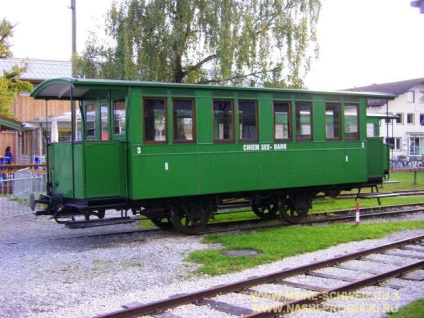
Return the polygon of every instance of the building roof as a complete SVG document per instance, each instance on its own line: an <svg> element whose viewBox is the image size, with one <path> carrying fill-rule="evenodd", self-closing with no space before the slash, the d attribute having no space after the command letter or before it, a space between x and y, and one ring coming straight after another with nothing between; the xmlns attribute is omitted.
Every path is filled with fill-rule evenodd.
<svg viewBox="0 0 424 318"><path fill-rule="evenodd" d="M18 131L22 130L22 122L9 118L3 117L5 116L0 116L0 131L9 130L13 130Z"/></svg>
<svg viewBox="0 0 424 318"><path fill-rule="evenodd" d="M4 59L0 59L0 71L7 70L5 71L10 71L14 65L23 65L24 61L27 61L28 63L27 71L20 77L23 80L40 82L49 79L60 77L67 77L72 75L72 65L71 61L42 60L38 59L29 59L9 58Z"/></svg>
<svg viewBox="0 0 424 318"><path fill-rule="evenodd" d="M403 94L410 90L413 87L417 85L424 84L424 78L418 78L414 79L406 80L402 81L394 82L379 84L373 84L368 86L358 87L347 89L348 91L367 92L372 92L389 93L398 96Z"/></svg>

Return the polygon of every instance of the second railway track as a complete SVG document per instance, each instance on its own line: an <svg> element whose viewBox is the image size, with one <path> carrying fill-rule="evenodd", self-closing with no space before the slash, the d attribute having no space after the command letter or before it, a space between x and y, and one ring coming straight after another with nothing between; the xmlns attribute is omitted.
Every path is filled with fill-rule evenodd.
<svg viewBox="0 0 424 318"><path fill-rule="evenodd" d="M270 274L250 278L240 281L207 289L192 293L172 296L174 297L145 304L133 304L124 309L96 316L104 318L138 317L145 315L157 315L162 313L171 317L184 317L172 312L178 307L186 305L194 305L199 308L198 312L226 315L250 317L273 317L300 310L321 310L342 312L348 310L347 305L339 302L342 298L371 300L375 305L370 304L368 310L374 310L389 311L395 309L391 297L395 298L399 296L398 290L402 288L401 284L381 283L390 278L402 276L409 280L416 280L422 283L424 279L424 247L423 242L424 236L418 236L407 239L379 246L365 250L357 251L308 264L286 269ZM378 284L384 288L372 292L360 289L368 286ZM350 271L351 276L327 273L335 268L339 270ZM313 283L309 278L324 278L326 283ZM376 308L375 300L386 300L382 308ZM378 269L370 269L369 263L376 265ZM363 310L365 302L358 306L357 310ZM384 269L379 268L384 264ZM416 273L409 274L412 270ZM363 265L354 264L358 262Z"/></svg>

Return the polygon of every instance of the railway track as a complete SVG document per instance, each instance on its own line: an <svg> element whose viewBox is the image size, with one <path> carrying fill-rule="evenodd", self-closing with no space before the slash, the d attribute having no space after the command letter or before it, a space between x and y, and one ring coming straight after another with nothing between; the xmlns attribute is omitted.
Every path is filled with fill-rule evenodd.
<svg viewBox="0 0 424 318"><path fill-rule="evenodd" d="M394 277L402 277L409 280L415 280L421 283L424 279L424 271L409 273L424 268L424 235L422 235L364 250L357 251L308 264L283 270L267 275L259 276L236 282L211 288L188 294L178 295L166 299L144 304L133 304L124 309L96 316L104 318L132 317L162 313L174 317L181 317L172 313L178 306L191 305L200 306L200 312L207 312L212 310L218 313L247 317L272 317L300 310L321 310L342 312L347 309L345 305L337 305L337 300L345 298L356 299L368 299L375 303L375 298L387 293L387 289L395 292L403 287L389 282L381 285L381 282ZM367 286L371 286L378 283L385 288L371 293L360 289ZM338 274L328 274L328 270L335 270L350 271L352 275ZM370 270L370 264L377 265L377 270ZM310 282L314 278L318 278L320 282L315 284ZM391 299L387 299L385 310L389 308ZM287 288L294 288L298 291L289 293ZM388 265L390 270L380 270ZM308 283L304 283L306 277L310 278Z"/></svg>
<svg viewBox="0 0 424 318"><path fill-rule="evenodd" d="M323 212L310 213L306 219L298 224L289 224L280 219L270 220L253 219L249 220L210 223L204 232L198 234L208 234L230 232L234 231L253 230L268 228L285 227L296 225L308 225L338 222L355 222L355 210L351 209L339 210ZM115 232L95 233L91 234L85 233L82 235L60 235L42 239L43 241L76 239L99 238L111 238L121 235L134 239L136 235L138 239L146 234L153 234L162 237L166 232L166 235L175 235L172 230L165 231L157 228L147 229L140 228L140 229ZM361 219L367 219L387 217L396 217L405 214L421 213L424 209L424 204L407 204L405 205L399 205L382 207L368 208L361 209ZM27 241L14 238L5 244L23 244ZM237 203L236 208L241 206Z"/></svg>
<svg viewBox="0 0 424 318"><path fill-rule="evenodd" d="M304 221L295 224L291 224L279 219L269 221L265 220L255 219L243 221L237 221L213 223L209 224L206 231L198 234L209 234L223 232L228 232L236 230L253 230L267 228L284 227L296 225L310 225L323 223L327 223L355 221L356 217L356 213L355 209L348 209L344 210L337 210L331 211L310 213ZM389 217L396 217L405 214L409 214L420 213L424 211L424 204L407 204L403 205L396 205L390 206L365 208L361 209L361 220L366 219Z"/></svg>

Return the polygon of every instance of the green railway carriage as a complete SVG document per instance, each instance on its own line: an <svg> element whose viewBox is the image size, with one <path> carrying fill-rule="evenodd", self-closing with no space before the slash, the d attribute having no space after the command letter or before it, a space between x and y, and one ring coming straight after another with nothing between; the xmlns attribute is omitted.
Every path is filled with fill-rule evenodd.
<svg viewBox="0 0 424 318"><path fill-rule="evenodd" d="M243 88L146 82L60 78L45 81L30 94L37 99L64 99L72 102L72 127L76 127L76 113L79 108L81 115L81 129L73 128L72 142L48 143L48 194L32 201L48 205L42 214L52 214L59 221L82 214L87 220L94 215L102 219L108 209L128 210L145 215L162 227L173 226L184 233L195 233L204 227L220 202L227 198L245 198L250 200L253 210L259 217L268 218L279 215L291 222L296 222L306 215L313 199L318 192L335 193L344 190L382 182L387 165L384 158L385 146L381 138L367 138L366 107L369 98L392 99L391 95L344 92L321 92L287 89Z"/></svg>

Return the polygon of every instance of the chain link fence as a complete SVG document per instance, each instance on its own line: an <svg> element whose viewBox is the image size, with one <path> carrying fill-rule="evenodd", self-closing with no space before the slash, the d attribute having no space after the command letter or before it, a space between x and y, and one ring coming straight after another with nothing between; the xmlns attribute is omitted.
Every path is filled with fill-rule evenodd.
<svg viewBox="0 0 424 318"><path fill-rule="evenodd" d="M25 168L14 172L13 174L2 174L0 180L0 219L7 218L19 215L32 213L32 211L29 207L29 199L32 192L38 198L39 194L46 192L47 174L41 171L35 173L28 168Z"/></svg>

